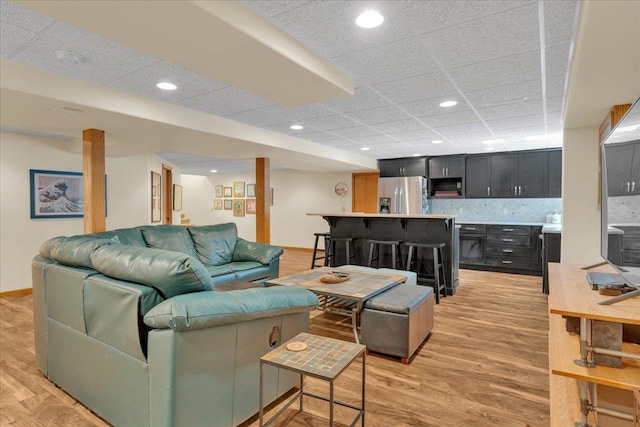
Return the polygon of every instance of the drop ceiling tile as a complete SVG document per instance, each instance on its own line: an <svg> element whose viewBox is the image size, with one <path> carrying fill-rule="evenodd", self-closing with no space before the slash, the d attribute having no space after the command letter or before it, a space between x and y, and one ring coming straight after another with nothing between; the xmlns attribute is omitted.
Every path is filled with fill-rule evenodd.
<svg viewBox="0 0 640 427"><path fill-rule="evenodd" d="M433 129L447 138L453 136L462 134L477 133L484 131L486 128L484 124L480 122L473 123L468 123L438 127Z"/></svg>
<svg viewBox="0 0 640 427"><path fill-rule="evenodd" d="M430 48L432 54L448 69L498 58L539 49L538 8L536 3L531 3L524 6L497 13L486 17L476 19L438 31L428 33L422 37Z"/></svg>
<svg viewBox="0 0 640 427"><path fill-rule="evenodd" d="M179 101L176 103L182 106L220 116L225 116L236 113L263 107L270 105L270 102L264 99L235 88L229 87L228 87L195 97Z"/></svg>
<svg viewBox="0 0 640 427"><path fill-rule="evenodd" d="M266 17L273 17L306 4L309 1L280 0L242 0L243 3L260 14Z"/></svg>
<svg viewBox="0 0 640 427"><path fill-rule="evenodd" d="M487 89L494 87L525 82L541 78L540 65L540 50L534 50L532 51L470 65L449 70L451 76L463 92Z"/></svg>
<svg viewBox="0 0 640 427"><path fill-rule="evenodd" d="M494 130L494 133L498 139L504 139L506 140L515 138L521 140L526 138L526 136L537 136L545 134L545 126L543 125L524 126L517 128L502 129L498 129Z"/></svg>
<svg viewBox="0 0 640 427"><path fill-rule="evenodd" d="M546 79L547 98L560 97L564 95L565 80L566 76L562 75L561 76L551 77Z"/></svg>
<svg viewBox="0 0 640 427"><path fill-rule="evenodd" d="M268 106L266 107L260 108L227 115L226 118L255 126L263 126L267 127L271 130L280 131L293 131L288 127L292 124L288 119L280 114L277 106ZM276 128L271 125L279 125L284 124ZM301 131L308 131L306 128Z"/></svg>
<svg viewBox="0 0 640 427"><path fill-rule="evenodd" d="M323 143L329 141L338 141L342 139L342 138L332 133L324 132L315 132L311 133L308 133L300 136L300 138L314 142Z"/></svg>
<svg viewBox="0 0 640 427"><path fill-rule="evenodd" d="M354 95L335 99L322 103L329 109L337 113L342 113L367 109L389 105L389 102L381 97L373 90L366 86L361 86L354 89Z"/></svg>
<svg viewBox="0 0 640 427"><path fill-rule="evenodd" d="M465 93L468 99L475 108L480 109L488 107L494 107L509 104L515 102L539 99L542 99L542 87L540 79L536 79L520 83L511 84L473 91L469 91Z"/></svg>
<svg viewBox="0 0 640 427"><path fill-rule="evenodd" d="M16 52L26 43L36 36L36 33L7 23L3 23L0 26L0 57L8 58Z"/></svg>
<svg viewBox="0 0 640 427"><path fill-rule="evenodd" d="M306 134L310 134L317 133L319 130L307 126L300 130L296 130L290 129L291 122L287 122L285 123L275 124L267 126L264 126L266 129L281 133L289 136L298 137L306 139ZM231 118L231 116L227 116L227 118ZM243 114L242 112L238 114Z"/></svg>
<svg viewBox="0 0 640 427"><path fill-rule="evenodd" d="M34 32L39 32L43 30L52 23L55 21L52 18L32 11L28 9L19 6L12 2L4 0L0 2L0 21L3 23L9 23L20 28Z"/></svg>
<svg viewBox="0 0 640 427"><path fill-rule="evenodd" d="M388 107L379 107L371 109L345 113L344 116L348 117L360 123L371 125L383 122L403 120L409 119L411 117L395 106L390 106Z"/></svg>
<svg viewBox="0 0 640 427"><path fill-rule="evenodd" d="M429 129L421 129L419 130L411 131L388 134L392 137L401 141L415 141L417 140L430 141L434 139L443 139L437 134Z"/></svg>
<svg viewBox="0 0 640 427"><path fill-rule="evenodd" d="M332 61L346 71L354 76L357 84L364 83L371 85L379 83L402 79L413 76L431 73L438 70L437 65L424 50L422 44L414 38L408 38L372 48L354 52L340 56L332 57Z"/></svg>
<svg viewBox="0 0 640 427"><path fill-rule="evenodd" d="M491 130L495 133L500 130L515 129L532 126L544 124L544 117L541 113L537 114L526 116L486 121L487 124Z"/></svg>
<svg viewBox="0 0 640 427"><path fill-rule="evenodd" d="M329 116L304 120L306 125L322 130L331 130L338 129L355 127L360 125L360 124L342 115L333 115Z"/></svg>
<svg viewBox="0 0 640 427"><path fill-rule="evenodd" d="M368 145L375 145L399 142L389 136L385 135L373 135L369 136L357 137L350 138L355 141L361 144Z"/></svg>
<svg viewBox="0 0 640 427"><path fill-rule="evenodd" d="M506 104L492 107L481 108L477 109L481 117L486 121L507 118L525 116L536 114L541 114L543 111L543 103L541 99L537 99L535 100L530 100Z"/></svg>
<svg viewBox="0 0 640 427"><path fill-rule="evenodd" d="M303 122L307 119L328 116L336 114L330 110L323 105L318 103L312 104L293 108L283 107L284 112L285 116L294 121L298 121Z"/></svg>
<svg viewBox="0 0 640 427"><path fill-rule="evenodd" d="M375 129L383 133L390 134L403 132L416 130L425 129L425 125L414 119L408 119L404 120L394 121L381 123L370 125Z"/></svg>
<svg viewBox="0 0 640 427"><path fill-rule="evenodd" d="M547 111L548 113L553 112L562 112L563 102L564 98L561 96L559 97L547 98Z"/></svg>
<svg viewBox="0 0 640 427"><path fill-rule="evenodd" d="M451 143L458 144L481 143L481 141L495 139L495 138L489 131L485 129L486 130L476 132L456 135L452 136L448 138Z"/></svg>
<svg viewBox="0 0 640 427"><path fill-rule="evenodd" d="M458 93L451 93L451 94L435 99L423 100L400 104L398 106L414 117L424 117L447 113L455 112L468 109L468 107L465 102L461 102L460 97ZM456 100L460 102L452 107L440 107L439 103L446 100Z"/></svg>
<svg viewBox="0 0 640 427"><path fill-rule="evenodd" d="M561 124L562 122L562 117L561 112L550 112L552 113L547 113L546 118L547 116L547 123L548 125Z"/></svg>
<svg viewBox="0 0 640 427"><path fill-rule="evenodd" d="M349 139L339 139L337 140L327 141L323 141L322 144L336 148L341 148L357 146L357 147L361 147L364 146L360 143L356 141Z"/></svg>
<svg viewBox="0 0 640 427"><path fill-rule="evenodd" d="M426 99L432 99L442 97L456 92L456 90L447 77L441 72L415 76L404 79L390 81L374 85L371 87L395 103L406 103Z"/></svg>
<svg viewBox="0 0 640 427"><path fill-rule="evenodd" d="M514 151L532 150L539 149L547 149L547 142L524 141L526 142L518 142L508 143L504 144L506 150L511 152Z"/></svg>
<svg viewBox="0 0 640 427"><path fill-rule="evenodd" d="M419 117L419 119L428 125L433 128L437 128L445 126L449 126L470 123L479 122L480 120L476 113L469 109L463 110L428 116L423 117Z"/></svg>
<svg viewBox="0 0 640 427"><path fill-rule="evenodd" d="M576 0L567 0L563 1L543 1L545 28L545 44L548 46L571 41L573 28L576 16L577 4Z"/></svg>
<svg viewBox="0 0 640 427"><path fill-rule="evenodd" d="M568 68L569 56L570 42L547 47L545 51L546 78L557 76L565 76L567 72Z"/></svg>
<svg viewBox="0 0 640 427"><path fill-rule="evenodd" d="M332 133L341 137L350 138L362 137L375 135L379 135L381 133L370 127L364 126L356 126L358 127L347 128L332 130Z"/></svg>

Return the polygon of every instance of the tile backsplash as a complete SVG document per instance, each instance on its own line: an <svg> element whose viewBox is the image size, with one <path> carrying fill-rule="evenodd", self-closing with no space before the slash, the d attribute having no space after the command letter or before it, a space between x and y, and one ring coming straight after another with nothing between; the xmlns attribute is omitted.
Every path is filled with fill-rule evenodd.
<svg viewBox="0 0 640 427"><path fill-rule="evenodd" d="M634 196L610 197L607 202L608 204L608 222L611 224L636 224L640 223L640 196Z"/></svg>
<svg viewBox="0 0 640 427"><path fill-rule="evenodd" d="M456 215L457 221L472 222L520 222L545 223L546 213L561 213L562 203L562 198L551 198L519 199L429 199L428 214L435 214Z"/></svg>

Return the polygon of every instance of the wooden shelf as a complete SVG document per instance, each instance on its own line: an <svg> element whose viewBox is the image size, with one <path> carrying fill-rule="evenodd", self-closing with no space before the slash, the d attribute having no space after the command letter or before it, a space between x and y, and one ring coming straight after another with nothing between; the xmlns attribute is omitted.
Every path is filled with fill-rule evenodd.
<svg viewBox="0 0 640 427"><path fill-rule="evenodd" d="M565 321L560 315L549 315L549 366L552 374L563 376L627 390L640 386L640 361L628 358L622 358L623 364L621 369L597 365L591 368L582 367L575 364L574 360L580 358L580 344L578 335L567 332L565 328ZM640 346L628 343L623 343L623 351L640 354Z"/></svg>

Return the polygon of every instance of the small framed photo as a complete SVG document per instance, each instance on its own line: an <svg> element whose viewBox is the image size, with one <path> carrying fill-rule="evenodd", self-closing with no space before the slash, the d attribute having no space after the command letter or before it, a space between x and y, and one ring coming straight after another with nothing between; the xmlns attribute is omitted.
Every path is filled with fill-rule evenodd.
<svg viewBox="0 0 640 427"><path fill-rule="evenodd" d="M236 198L241 197L245 197L245 182L234 182L233 185L233 197Z"/></svg>
<svg viewBox="0 0 640 427"><path fill-rule="evenodd" d="M252 199L246 199L246 213L249 214L256 214L256 199L254 198L250 198Z"/></svg>
<svg viewBox="0 0 640 427"><path fill-rule="evenodd" d="M234 199L233 202L233 215L235 216L244 217L245 215L245 199Z"/></svg>
<svg viewBox="0 0 640 427"><path fill-rule="evenodd" d="M214 199L214 210L222 210L223 208L223 200L221 199Z"/></svg>
<svg viewBox="0 0 640 427"><path fill-rule="evenodd" d="M182 209L182 192L183 188L181 185L175 184L173 186L173 210L177 211L181 211Z"/></svg>
<svg viewBox="0 0 640 427"><path fill-rule="evenodd" d="M215 196L216 198L220 198L223 197L223 185L216 185L215 188Z"/></svg>
<svg viewBox="0 0 640 427"><path fill-rule="evenodd" d="M232 200L230 199L224 199L224 210L232 210L233 208Z"/></svg>
<svg viewBox="0 0 640 427"><path fill-rule="evenodd" d="M249 198L255 198L256 196L256 184L247 184L246 189L246 197Z"/></svg>
<svg viewBox="0 0 640 427"><path fill-rule="evenodd" d="M224 187L223 196L226 197L232 197L233 192L233 188L231 187Z"/></svg>

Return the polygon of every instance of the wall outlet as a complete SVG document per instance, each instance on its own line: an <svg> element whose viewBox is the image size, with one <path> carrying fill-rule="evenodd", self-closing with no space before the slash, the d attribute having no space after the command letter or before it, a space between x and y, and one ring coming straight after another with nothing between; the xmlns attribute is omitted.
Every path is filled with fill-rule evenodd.
<svg viewBox="0 0 640 427"><path fill-rule="evenodd" d="M503 208L503 215L508 215L509 211L508 213L508 208Z"/></svg>

